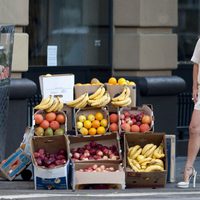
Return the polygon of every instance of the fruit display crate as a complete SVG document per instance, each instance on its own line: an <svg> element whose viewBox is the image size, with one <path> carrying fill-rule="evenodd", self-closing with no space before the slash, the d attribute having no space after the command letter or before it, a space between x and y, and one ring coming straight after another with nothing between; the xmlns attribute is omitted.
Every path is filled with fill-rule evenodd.
<svg viewBox="0 0 200 200"><path fill-rule="evenodd" d="M110 85L112 84L105 83L106 88L108 92L111 97L112 98L118 95L123 91L124 87L124 85ZM130 105L128 106L133 107L137 106L136 105L136 86L134 85L127 85L127 87L129 87L131 92L130 95L132 101ZM110 110L111 109L113 109L113 107L111 103L109 105Z"/></svg>
<svg viewBox="0 0 200 200"><path fill-rule="evenodd" d="M104 187L104 189L125 189L125 175L124 170L121 164L113 162L107 163L106 161L102 161L97 164L93 162L81 163L74 163L73 166L73 181L72 185L74 190L77 189L91 188L95 189L102 187Z"/></svg>
<svg viewBox="0 0 200 200"><path fill-rule="evenodd" d="M134 107L128 107L120 108L119 111L119 130L120 134L124 132L132 133L143 132L141 133L150 132L154 132L154 119L153 106L151 105L143 104L145 105Z"/></svg>
<svg viewBox="0 0 200 200"><path fill-rule="evenodd" d="M110 134L100 136L92 137L71 136L67 136L69 137L71 158L73 162L89 162L93 161L98 162L104 161L109 162L118 162L116 163L122 162L122 155L121 148L118 135L115 133L108 133Z"/></svg>
<svg viewBox="0 0 200 200"><path fill-rule="evenodd" d="M53 112L49 112L49 113L43 110L38 110L34 113L33 117L34 135L37 136L50 136L59 135L63 135L67 133L67 117L65 113L66 112L61 111Z"/></svg>
<svg viewBox="0 0 200 200"><path fill-rule="evenodd" d="M75 108L74 111L74 123L76 134L76 135L80 135L86 137L103 135L107 134L107 133L109 129L109 116L108 109L107 107L97 108L91 107L87 107L85 108L76 110ZM90 130L90 128L94 128L96 132L95 133L91 133ZM96 116L97 113L102 113L102 117L100 116ZM86 123L87 121L89 125L88 125L89 127L88 128ZM88 116L90 116L94 119L89 119L91 118ZM101 130L99 129L102 129L102 132L100 132ZM80 123L80 127L78 127L79 125ZM98 133L98 129L100 130ZM96 123L96 124L93 123L97 122ZM102 121L104 120L105 122ZM87 132L84 132L85 131Z"/></svg>
<svg viewBox="0 0 200 200"><path fill-rule="evenodd" d="M68 189L69 187L68 183L69 171L70 156L69 155L69 141L67 136L65 135L60 135L60 136L33 137L31 140L31 156L33 165L35 189Z"/></svg>
<svg viewBox="0 0 200 200"><path fill-rule="evenodd" d="M153 133L143 134L139 133L131 134L125 133L124 136L124 151L123 162L125 170L126 187L128 188L139 187L150 187L154 188L159 187L164 187L166 183L167 179L167 155L166 146L165 133ZM166 157L162 158L164 165L164 170L162 171L140 172L133 171L130 167L128 163L127 154L128 156L128 149L136 145L140 145L142 148L146 145L149 144L160 145L160 143L163 143L164 152L165 156Z"/></svg>

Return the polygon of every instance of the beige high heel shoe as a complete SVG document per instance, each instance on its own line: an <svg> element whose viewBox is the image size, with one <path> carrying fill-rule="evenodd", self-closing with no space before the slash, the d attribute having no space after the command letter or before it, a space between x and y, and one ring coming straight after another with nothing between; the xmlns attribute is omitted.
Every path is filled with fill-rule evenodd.
<svg viewBox="0 0 200 200"><path fill-rule="evenodd" d="M192 167L189 168L185 170L190 170L188 169L192 168L192 173L189 177L189 180L187 181L185 181L177 183L177 187L180 188L189 188L190 186L190 182L193 178L193 188L197 187L196 186L196 183L197 171Z"/></svg>

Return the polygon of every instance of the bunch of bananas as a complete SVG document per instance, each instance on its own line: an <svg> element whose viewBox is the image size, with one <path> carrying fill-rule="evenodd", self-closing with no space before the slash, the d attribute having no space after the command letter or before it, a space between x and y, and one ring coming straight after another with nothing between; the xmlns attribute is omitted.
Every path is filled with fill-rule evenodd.
<svg viewBox="0 0 200 200"><path fill-rule="evenodd" d="M164 164L162 158L166 157L165 156L163 148L163 143L161 143L158 147L155 145L151 143L150 144L146 144L143 148L139 145L136 145L128 149L128 153L127 157L128 163L132 169L136 172L146 172L159 171L163 171L164 169Z"/></svg>
<svg viewBox="0 0 200 200"><path fill-rule="evenodd" d="M94 93L89 96L88 105L92 106L93 107L98 107L98 108L106 106L109 102L110 102L111 98L108 92L106 91L104 86L100 86Z"/></svg>
<svg viewBox="0 0 200 200"><path fill-rule="evenodd" d="M67 105L67 106L76 108L77 109L83 108L87 106L87 101L89 100L89 96L88 93L85 93L83 94L74 100L66 103Z"/></svg>
<svg viewBox="0 0 200 200"><path fill-rule="evenodd" d="M64 104L61 100L59 96L57 96L54 98L51 94L49 97L45 98L43 98L39 104L34 107L34 109L41 110L45 110L47 112L56 112L62 110L62 109L64 105Z"/></svg>
<svg viewBox="0 0 200 200"><path fill-rule="evenodd" d="M131 92L129 87L128 86L124 86L124 88L122 92L116 97L112 98L111 103L115 106L123 107L128 106L130 105L132 101L130 96Z"/></svg>

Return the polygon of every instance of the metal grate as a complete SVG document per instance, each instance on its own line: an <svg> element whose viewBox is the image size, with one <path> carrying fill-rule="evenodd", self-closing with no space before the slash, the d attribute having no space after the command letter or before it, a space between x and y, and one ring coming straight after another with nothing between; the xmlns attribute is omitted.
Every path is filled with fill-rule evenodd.
<svg viewBox="0 0 200 200"><path fill-rule="evenodd" d="M184 139L185 136L188 131L189 124L191 119L192 112L194 107L194 104L192 100L192 94L190 93L182 93L178 95L178 119L177 130L179 135L178 136L179 139Z"/></svg>
<svg viewBox="0 0 200 200"><path fill-rule="evenodd" d="M4 160L5 148L5 144L7 131L7 127L9 103L9 83L2 83L1 81L0 86L0 137L1 135L0 144L0 162L3 158Z"/></svg>

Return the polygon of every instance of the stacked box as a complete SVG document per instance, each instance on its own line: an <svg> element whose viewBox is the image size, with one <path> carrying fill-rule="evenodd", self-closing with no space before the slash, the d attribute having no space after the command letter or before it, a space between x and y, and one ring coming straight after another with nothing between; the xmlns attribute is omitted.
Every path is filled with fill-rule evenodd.
<svg viewBox="0 0 200 200"><path fill-rule="evenodd" d="M49 137L33 137L31 141L31 153L33 165L34 175L34 179L35 189L68 189L69 187L68 183L69 161L69 142L67 136L63 135L59 136ZM58 152L59 150L63 150L65 152L65 156L67 159L66 163L60 164L62 165L54 166L53 168L41 166L39 166L36 160L35 156L35 152L39 151L41 149L45 149L43 150L49 153L47 154L54 154Z"/></svg>
<svg viewBox="0 0 200 200"><path fill-rule="evenodd" d="M124 136L124 165L125 169L126 185L128 188L139 187L153 187L151 188L159 187L164 187L166 183L167 175L167 160L166 158L167 156L165 140L165 134L163 133L155 133L143 134L139 133L131 134L125 133ZM163 158L164 164L164 171L141 172L138 172L134 171L130 168L128 164L127 157L128 148L137 145L141 145L139 146L143 147L147 144L152 143L158 146L162 141L164 145L164 149L165 157Z"/></svg>

